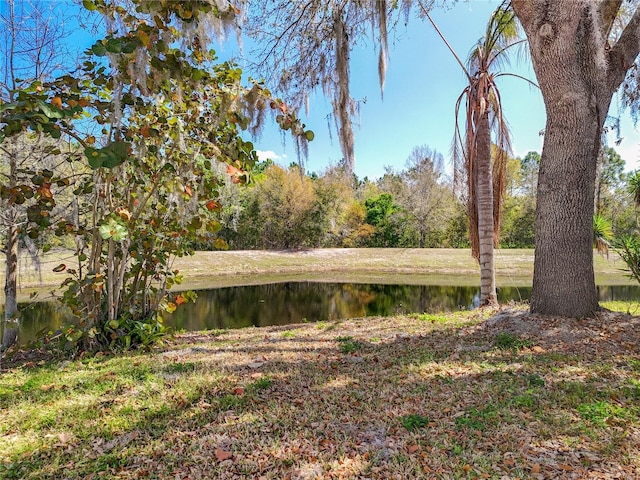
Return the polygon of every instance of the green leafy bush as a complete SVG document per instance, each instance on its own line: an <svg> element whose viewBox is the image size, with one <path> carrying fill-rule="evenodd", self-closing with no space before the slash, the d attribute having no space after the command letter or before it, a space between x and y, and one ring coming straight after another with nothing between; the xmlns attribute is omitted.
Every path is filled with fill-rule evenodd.
<svg viewBox="0 0 640 480"><path fill-rule="evenodd" d="M639 282L640 282L640 241L637 235L631 235L618 239L615 243L615 249L625 263L629 272L629 276Z"/></svg>

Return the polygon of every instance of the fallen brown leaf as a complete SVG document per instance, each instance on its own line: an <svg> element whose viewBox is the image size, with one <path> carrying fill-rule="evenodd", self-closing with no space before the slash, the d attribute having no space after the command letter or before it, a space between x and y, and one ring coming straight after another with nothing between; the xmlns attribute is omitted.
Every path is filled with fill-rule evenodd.
<svg viewBox="0 0 640 480"><path fill-rule="evenodd" d="M420 448L420 446L416 444L411 444L407 449L407 451L411 454L416 453Z"/></svg>
<svg viewBox="0 0 640 480"><path fill-rule="evenodd" d="M218 461L222 462L222 461L230 459L232 457L232 453L219 447L215 449L215 455Z"/></svg>

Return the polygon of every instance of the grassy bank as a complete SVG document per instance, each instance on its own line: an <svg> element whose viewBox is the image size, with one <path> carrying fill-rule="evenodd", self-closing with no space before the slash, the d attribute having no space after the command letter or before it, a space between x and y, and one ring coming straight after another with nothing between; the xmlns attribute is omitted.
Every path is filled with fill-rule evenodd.
<svg viewBox="0 0 640 480"><path fill-rule="evenodd" d="M295 280L322 280L379 283L393 283L472 286L479 284L479 272L477 264L466 249L316 249L300 251L231 251L197 252L194 256L177 259L175 266L185 274L185 288L207 288L221 286L247 285L257 282ZM68 252L57 252L45 255L41 260L41 271L37 273L32 262L26 258L20 260L20 283L23 300L34 289L59 285L65 277L65 273L55 273L51 270L62 263L72 266L75 258ZM496 251L496 273L498 285L509 286L530 286L533 273L533 250L504 249ZM594 259L597 284L618 285L631 282L623 271L624 263L617 255L611 254L608 258L595 254ZM4 265L0 263L0 276L4 276Z"/></svg>
<svg viewBox="0 0 640 480"><path fill-rule="evenodd" d="M640 318L617 314L581 321L534 317L518 311L504 311L488 320L493 311L376 318L181 335L157 351L109 357L103 356L50 364L29 364L0 374L0 477L25 479L96 478L227 479L488 478L640 478Z"/></svg>

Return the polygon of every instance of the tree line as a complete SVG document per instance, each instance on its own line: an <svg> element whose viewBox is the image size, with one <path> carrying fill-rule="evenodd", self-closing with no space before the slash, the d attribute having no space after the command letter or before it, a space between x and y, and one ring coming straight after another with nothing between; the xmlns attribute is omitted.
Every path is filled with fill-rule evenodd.
<svg viewBox="0 0 640 480"><path fill-rule="evenodd" d="M240 185L228 180L220 191L221 204L219 237L225 240L231 249L277 249L382 247L405 248L470 248L465 192L455 187L443 156L427 146L417 146L401 168L386 167L384 175L378 179L361 178L350 172L344 163L328 167L323 171L306 173L296 162L286 167L269 160L258 162L251 170L251 183ZM537 180L540 156L539 152L530 152L523 157L507 158L505 197L503 203L499 247L504 248L534 248L534 229ZM625 162L612 147L603 146L596 185L598 194L594 202L594 214L603 219L612 231L606 239L621 238L632 233L637 225L633 186L635 172L625 172ZM194 243L196 249L213 249L213 243Z"/></svg>

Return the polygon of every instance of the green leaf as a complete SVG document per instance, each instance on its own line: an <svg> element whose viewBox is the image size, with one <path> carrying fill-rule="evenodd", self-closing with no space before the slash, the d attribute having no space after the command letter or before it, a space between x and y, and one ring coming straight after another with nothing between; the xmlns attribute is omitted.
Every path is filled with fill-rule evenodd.
<svg viewBox="0 0 640 480"><path fill-rule="evenodd" d="M118 222L116 219L110 218L107 223L100 225L99 229L99 233L101 237L105 240L110 239L116 242L119 242L123 240L128 236L128 232L126 227Z"/></svg>
<svg viewBox="0 0 640 480"><path fill-rule="evenodd" d="M89 164L92 169L96 169L102 167L103 160L100 154L99 150L92 147L86 147L85 150L85 155L87 158Z"/></svg>
<svg viewBox="0 0 640 480"><path fill-rule="evenodd" d="M12 103L8 103L0 104L0 113L2 113L5 111L12 110L18 107L18 103L14 102Z"/></svg>
<svg viewBox="0 0 640 480"><path fill-rule="evenodd" d="M65 338L70 342L74 343L78 341L82 336L83 334L81 330L72 330L66 334Z"/></svg>
<svg viewBox="0 0 640 480"><path fill-rule="evenodd" d="M103 152L107 153L108 157L103 163L103 166L107 168L112 168L124 162L128 158L128 154L130 146L129 143L122 141L117 141L111 143L102 149Z"/></svg>
<svg viewBox="0 0 640 480"><path fill-rule="evenodd" d="M51 119L58 119L63 118L63 114L60 109L55 108L41 100L38 100L37 103L40 108L42 112L47 117Z"/></svg>
<svg viewBox="0 0 640 480"><path fill-rule="evenodd" d="M122 40L118 39L113 39L113 38L108 40L105 46L107 52L111 53L115 53L117 54L122 52Z"/></svg>
<svg viewBox="0 0 640 480"><path fill-rule="evenodd" d="M31 180L33 184L38 185L43 185L43 184L45 180L43 176L38 174L38 175L33 176Z"/></svg>
<svg viewBox="0 0 640 480"><path fill-rule="evenodd" d="M130 146L129 143L122 141L116 141L100 149L96 149L92 147L85 148L85 154L91 168L96 169L102 167L109 168L113 168L123 163L127 159Z"/></svg>
<svg viewBox="0 0 640 480"><path fill-rule="evenodd" d="M314 140L315 136L314 132L310 130L306 130L304 134L306 138L307 142L308 140L309 142Z"/></svg>
<svg viewBox="0 0 640 480"><path fill-rule="evenodd" d="M206 75L204 71L199 69L194 69L191 74L191 79L195 81L198 81L202 80L205 76Z"/></svg>
<svg viewBox="0 0 640 480"><path fill-rule="evenodd" d="M87 10L91 11L95 11L97 8L96 4L91 0L83 0L83 7Z"/></svg>
<svg viewBox="0 0 640 480"><path fill-rule="evenodd" d="M104 56L107 54L107 50L105 45L100 41L93 45L91 49L91 51L97 56Z"/></svg>

